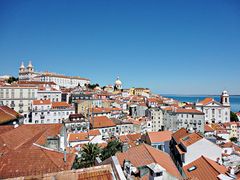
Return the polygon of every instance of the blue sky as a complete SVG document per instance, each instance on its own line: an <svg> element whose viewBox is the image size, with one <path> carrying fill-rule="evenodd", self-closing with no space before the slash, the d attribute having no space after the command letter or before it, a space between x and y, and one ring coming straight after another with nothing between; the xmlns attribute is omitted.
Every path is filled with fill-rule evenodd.
<svg viewBox="0 0 240 180"><path fill-rule="evenodd" d="M232 94L240 94L240 11L240 1L236 0L193 0L171 1L109 0L84 1L36 0L15 1L0 0L0 59L1 63L0 74L8 74L17 75L19 65L23 60L26 64L30 58L38 71L47 71L56 72L68 75L78 75L89 78L95 83L102 85L113 83L118 75L122 81L125 87L149 87L156 93L201 94L218 94L225 88Z"/></svg>

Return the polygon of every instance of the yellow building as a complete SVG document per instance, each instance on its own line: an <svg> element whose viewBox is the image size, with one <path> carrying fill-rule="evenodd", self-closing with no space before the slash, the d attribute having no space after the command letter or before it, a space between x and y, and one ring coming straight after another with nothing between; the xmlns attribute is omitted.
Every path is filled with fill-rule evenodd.
<svg viewBox="0 0 240 180"><path fill-rule="evenodd" d="M133 89L133 95L142 95L145 94L143 93L150 94L150 89L148 88L130 88Z"/></svg>

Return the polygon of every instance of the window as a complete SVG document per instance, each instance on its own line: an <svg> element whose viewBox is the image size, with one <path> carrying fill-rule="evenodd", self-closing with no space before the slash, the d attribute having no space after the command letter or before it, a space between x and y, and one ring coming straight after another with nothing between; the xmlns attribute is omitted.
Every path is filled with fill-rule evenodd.
<svg viewBox="0 0 240 180"><path fill-rule="evenodd" d="M9 98L9 89L6 89L6 98Z"/></svg>
<svg viewBox="0 0 240 180"><path fill-rule="evenodd" d="M4 93L3 89L0 89L0 98L4 98Z"/></svg>
<svg viewBox="0 0 240 180"><path fill-rule="evenodd" d="M31 92L29 88L28 91L28 98L31 98Z"/></svg>
<svg viewBox="0 0 240 180"><path fill-rule="evenodd" d="M23 89L20 89L20 98L23 98Z"/></svg>
<svg viewBox="0 0 240 180"><path fill-rule="evenodd" d="M216 116L215 115L215 109L212 109L212 117Z"/></svg>
<svg viewBox="0 0 240 180"><path fill-rule="evenodd" d="M11 94L11 98L14 98L14 89L12 89Z"/></svg>
<svg viewBox="0 0 240 180"><path fill-rule="evenodd" d="M163 176L161 175L164 173L160 172L157 172L155 177Z"/></svg>

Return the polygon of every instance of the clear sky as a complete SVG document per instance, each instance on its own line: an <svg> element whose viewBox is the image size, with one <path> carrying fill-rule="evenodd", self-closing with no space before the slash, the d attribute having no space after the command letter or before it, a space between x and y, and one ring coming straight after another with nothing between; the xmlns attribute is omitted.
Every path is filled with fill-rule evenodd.
<svg viewBox="0 0 240 180"><path fill-rule="evenodd" d="M46 0L0 0L0 74L8 74L17 75L19 66L22 60L26 64L30 58L36 70L56 72L68 75L77 75L91 79L93 83L97 83L101 85L112 84L119 75L124 87L149 87L156 93L201 94L218 94L225 88L232 94L240 94L240 0L178 0L174 1L148 0L143 1L139 0L95 0L74 1Z"/></svg>

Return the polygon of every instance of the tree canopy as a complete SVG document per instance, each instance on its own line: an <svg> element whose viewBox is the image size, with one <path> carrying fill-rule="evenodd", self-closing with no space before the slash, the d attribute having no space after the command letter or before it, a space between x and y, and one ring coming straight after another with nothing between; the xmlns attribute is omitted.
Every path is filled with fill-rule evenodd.
<svg viewBox="0 0 240 180"><path fill-rule="evenodd" d="M17 79L19 78L16 78L12 76L8 78L10 79L7 80L7 83L11 84L12 83L19 80Z"/></svg>
<svg viewBox="0 0 240 180"><path fill-rule="evenodd" d="M232 122L235 121L233 122L238 122L239 120L236 114L237 113L235 113L231 111L230 114L230 121Z"/></svg>
<svg viewBox="0 0 240 180"><path fill-rule="evenodd" d="M111 140L103 150L101 155L101 159L104 160L110 157L115 155L118 151L121 151L122 147L121 141L120 143L118 140L113 140L112 142Z"/></svg>
<svg viewBox="0 0 240 180"><path fill-rule="evenodd" d="M75 162L73 167L76 169L81 168L89 167L94 166L95 160L96 158L100 156L101 150L99 146L97 145L99 144L88 143L83 146L81 152L80 150L80 155L81 157Z"/></svg>

